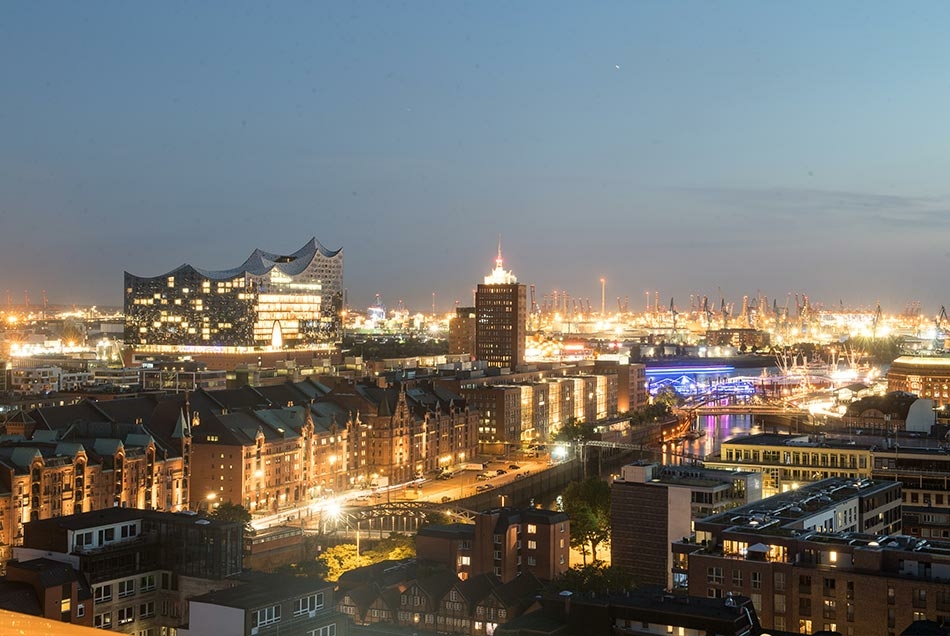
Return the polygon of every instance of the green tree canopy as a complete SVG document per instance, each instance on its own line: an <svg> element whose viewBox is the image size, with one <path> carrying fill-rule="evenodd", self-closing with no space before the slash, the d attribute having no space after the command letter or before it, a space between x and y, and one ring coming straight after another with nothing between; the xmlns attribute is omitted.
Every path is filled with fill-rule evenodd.
<svg viewBox="0 0 950 636"><path fill-rule="evenodd" d="M321 573L327 581L336 581L344 572L388 560L399 560L416 557L415 537L397 533L393 533L379 541L372 547L362 550L357 559L357 546L353 543L345 543L326 549L315 560L321 565L315 568L311 565L305 565L294 568L302 574Z"/></svg>
<svg viewBox="0 0 950 636"><path fill-rule="evenodd" d="M252 517L251 513L242 504L235 504L229 501L225 501L220 503L217 507L212 510L208 516L215 519L242 523L245 527L249 527Z"/></svg>
<svg viewBox="0 0 950 636"><path fill-rule="evenodd" d="M583 481L570 483L562 495L563 508L570 518L571 538L571 546L581 551L586 565L587 551L589 547L592 557L596 562L596 551L598 545L609 542L610 532L610 492L608 483L596 477L592 477Z"/></svg>
<svg viewBox="0 0 950 636"><path fill-rule="evenodd" d="M370 563L375 563L387 560L399 560L409 558L413 558L416 556L415 537L398 533L392 533L386 538L381 540L370 549L363 553L362 558Z"/></svg>
<svg viewBox="0 0 950 636"><path fill-rule="evenodd" d="M600 562L572 567L555 579L548 587L549 591L558 592L565 590L576 593L593 592L597 594L606 594L623 590L634 589L636 585L632 575L622 568Z"/></svg>
<svg viewBox="0 0 950 636"><path fill-rule="evenodd" d="M317 557L317 561L323 564L326 573L325 577L327 581L337 581L343 573L357 568L369 564L364 557L358 556L357 551L357 547L355 544L346 543L328 548Z"/></svg>
<svg viewBox="0 0 950 636"><path fill-rule="evenodd" d="M572 416L565 420L561 427L550 437L552 442L574 443L579 441L588 440L593 437L593 429L578 421L576 417Z"/></svg>

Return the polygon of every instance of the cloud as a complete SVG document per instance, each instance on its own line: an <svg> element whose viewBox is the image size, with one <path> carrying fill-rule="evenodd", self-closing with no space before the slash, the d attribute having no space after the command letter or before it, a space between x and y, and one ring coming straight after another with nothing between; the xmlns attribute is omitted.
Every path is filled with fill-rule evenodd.
<svg viewBox="0 0 950 636"><path fill-rule="evenodd" d="M767 222L779 229L793 230L816 226L826 230L855 229L866 235L879 231L892 232L896 229L918 230L950 227L950 197L928 197L848 191L799 188L736 188L697 187L693 188L678 188L673 191L728 215L731 220ZM733 224L732 229L740 229Z"/></svg>

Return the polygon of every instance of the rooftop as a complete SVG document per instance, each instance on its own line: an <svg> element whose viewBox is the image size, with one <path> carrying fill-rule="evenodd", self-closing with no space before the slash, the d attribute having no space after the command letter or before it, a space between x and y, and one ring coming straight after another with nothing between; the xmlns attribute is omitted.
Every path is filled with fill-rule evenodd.
<svg viewBox="0 0 950 636"><path fill-rule="evenodd" d="M303 596L331 588L332 585L320 579L287 575L269 574L258 572L246 572L236 579L241 583L234 587L215 591L191 598L189 602L195 602L244 609L255 609L274 602Z"/></svg>
<svg viewBox="0 0 950 636"><path fill-rule="evenodd" d="M869 495L896 487L894 482L873 481L868 479L856 480L844 478L829 478L818 482L808 483L797 489L786 492L715 515L703 519L700 523L713 526L741 528L748 531L784 534L791 534L788 525L795 525L801 518L812 515L855 497Z"/></svg>
<svg viewBox="0 0 950 636"><path fill-rule="evenodd" d="M181 525L233 525L237 522L224 521L184 512L176 513L126 508L114 507L83 513L46 519L32 521L27 524L27 529L38 529L59 528L75 531L88 528L144 519L148 519Z"/></svg>

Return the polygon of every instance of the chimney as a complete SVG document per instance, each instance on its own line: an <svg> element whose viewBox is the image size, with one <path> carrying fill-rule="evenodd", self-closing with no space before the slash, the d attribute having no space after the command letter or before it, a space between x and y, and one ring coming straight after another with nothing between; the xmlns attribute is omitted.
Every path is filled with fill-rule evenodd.
<svg viewBox="0 0 950 636"><path fill-rule="evenodd" d="M566 617L570 614L571 604L572 592L566 590L559 593L560 598L563 600L564 608L564 613Z"/></svg>

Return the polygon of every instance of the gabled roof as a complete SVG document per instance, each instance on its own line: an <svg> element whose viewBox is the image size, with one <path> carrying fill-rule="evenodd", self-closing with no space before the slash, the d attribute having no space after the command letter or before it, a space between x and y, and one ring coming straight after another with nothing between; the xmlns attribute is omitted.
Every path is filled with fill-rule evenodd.
<svg viewBox="0 0 950 636"><path fill-rule="evenodd" d="M40 584L45 589L59 587L65 584L75 582L83 582L76 569L75 571L70 564L46 558L38 558L20 562L14 561L7 563L8 568L31 571L36 573Z"/></svg>
<svg viewBox="0 0 950 636"><path fill-rule="evenodd" d="M521 605L525 606L531 603L536 595L542 590L543 585L530 571L526 571L515 578L499 587L496 592L500 600L508 607L515 607Z"/></svg>
<svg viewBox="0 0 950 636"><path fill-rule="evenodd" d="M285 438L289 438L299 436L307 420L307 412L304 407L298 406L273 409L267 409L254 411L255 416L272 429L279 433Z"/></svg>
<svg viewBox="0 0 950 636"><path fill-rule="evenodd" d="M310 398L317 398L329 394L333 390L329 387L309 377L304 380L296 383L294 383L295 388Z"/></svg>
<svg viewBox="0 0 950 636"><path fill-rule="evenodd" d="M192 399L193 403L200 404L206 400L212 408L231 410L268 408L273 405L266 397L250 386L245 386L237 389L227 389L211 391L200 389L193 394Z"/></svg>
<svg viewBox="0 0 950 636"><path fill-rule="evenodd" d="M267 386L256 387L257 392L267 399L271 403L276 405L285 406L289 405L296 406L310 403L311 397L306 394L302 391L292 382L286 382L282 384Z"/></svg>
<svg viewBox="0 0 950 636"><path fill-rule="evenodd" d="M500 580L493 573L483 573L485 574L475 575L470 577L464 581L459 581L454 585L460 595L467 600L472 608L479 603L501 584Z"/></svg>
<svg viewBox="0 0 950 636"><path fill-rule="evenodd" d="M438 570L426 576L419 577L416 582L417 586L428 595L436 605L454 586L458 579L457 575L454 572L445 570Z"/></svg>
<svg viewBox="0 0 950 636"><path fill-rule="evenodd" d="M33 424L36 422L26 412L21 409L18 409L4 416L1 416L0 423L10 423Z"/></svg>

